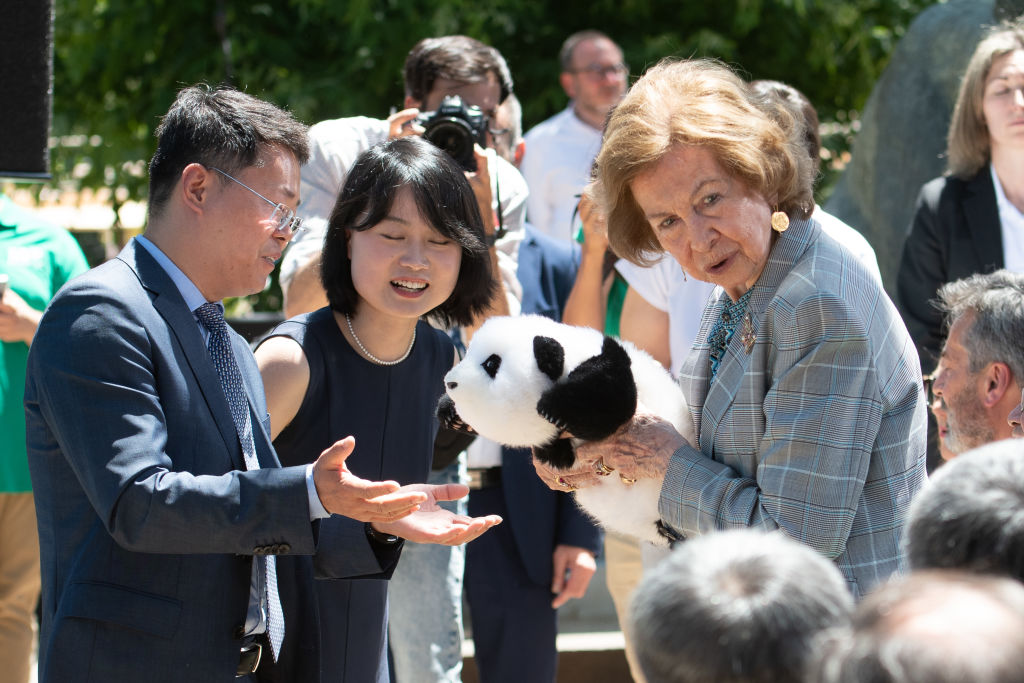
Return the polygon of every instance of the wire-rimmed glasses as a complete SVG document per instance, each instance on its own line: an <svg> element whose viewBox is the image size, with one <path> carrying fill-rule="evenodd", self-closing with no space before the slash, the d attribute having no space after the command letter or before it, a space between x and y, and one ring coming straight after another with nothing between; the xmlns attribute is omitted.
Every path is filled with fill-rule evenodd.
<svg viewBox="0 0 1024 683"><path fill-rule="evenodd" d="M274 211L269 219L274 223L274 234L287 237L295 235L302 231L302 219L295 216L294 211L282 203L274 202L247 185L221 169L211 166L210 169L215 171L246 189L253 194L274 207Z"/></svg>

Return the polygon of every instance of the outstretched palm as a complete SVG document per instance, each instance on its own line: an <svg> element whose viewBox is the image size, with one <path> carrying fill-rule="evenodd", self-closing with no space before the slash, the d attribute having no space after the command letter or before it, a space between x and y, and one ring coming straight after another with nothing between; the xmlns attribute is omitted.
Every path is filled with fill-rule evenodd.
<svg viewBox="0 0 1024 683"><path fill-rule="evenodd" d="M414 542L453 545L463 544L476 538L489 528L501 522L501 518L496 515L475 518L456 514L441 507L438 502L459 499L468 494L468 487L458 484L435 485L425 484L414 484L401 487L400 491L418 491L427 494L427 500L421 503L418 510L396 521L384 523L374 523L374 528L382 532L394 535Z"/></svg>

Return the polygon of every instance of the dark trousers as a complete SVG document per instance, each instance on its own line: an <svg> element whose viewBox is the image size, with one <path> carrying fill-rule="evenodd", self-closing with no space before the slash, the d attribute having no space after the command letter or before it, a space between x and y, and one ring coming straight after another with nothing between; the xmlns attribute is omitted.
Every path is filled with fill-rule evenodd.
<svg viewBox="0 0 1024 683"><path fill-rule="evenodd" d="M466 546L465 588L470 611L476 662L482 683L547 683L555 681L557 665L556 635L557 631L556 611L550 605L554 597L549 586L537 585L528 578L516 546L500 485L471 491L468 504L469 516L499 514L506 520Z"/></svg>

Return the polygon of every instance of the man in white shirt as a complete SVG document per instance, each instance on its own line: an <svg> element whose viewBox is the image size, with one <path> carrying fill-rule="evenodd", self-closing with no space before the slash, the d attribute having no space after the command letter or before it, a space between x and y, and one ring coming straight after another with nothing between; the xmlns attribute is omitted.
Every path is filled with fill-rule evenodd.
<svg viewBox="0 0 1024 683"><path fill-rule="evenodd" d="M572 216L581 192L589 180L592 163L600 147L602 131L607 114L621 99L627 89L628 67L624 62L622 50L602 32L589 30L576 33L566 39L560 52L561 72L560 83L571 101L566 109L531 129L525 136L526 152L520 168L530 189L527 212L530 223L540 231L554 238L569 240L573 235Z"/></svg>

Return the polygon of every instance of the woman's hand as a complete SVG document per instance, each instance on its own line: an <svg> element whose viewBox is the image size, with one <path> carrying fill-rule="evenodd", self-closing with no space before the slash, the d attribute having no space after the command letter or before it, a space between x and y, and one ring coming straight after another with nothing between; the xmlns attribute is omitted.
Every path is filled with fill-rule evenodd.
<svg viewBox="0 0 1024 683"><path fill-rule="evenodd" d="M428 497L414 512L393 522L376 522L372 525L375 530L419 543L429 543L447 545L460 545L475 539L488 529L501 522L502 518L496 515L474 518L463 515L458 515L437 505L439 501L456 500L467 495L469 491L468 487L460 484L433 485L425 484L414 484L401 487L400 492L416 491L425 493Z"/></svg>
<svg viewBox="0 0 1024 683"><path fill-rule="evenodd" d="M608 247L607 224L606 218L588 194L584 192L580 199L578 206L578 214L583 226L584 240L583 249L591 253L595 253L603 258L604 253Z"/></svg>
<svg viewBox="0 0 1024 683"><path fill-rule="evenodd" d="M631 420L610 437L601 441L580 444L576 450L577 466L595 473L601 471L606 472L605 476L617 475L626 483L643 478L663 479L673 453L680 447L689 443L669 422L652 414L638 412Z"/></svg>
<svg viewBox="0 0 1024 683"><path fill-rule="evenodd" d="M553 490L565 492L598 484L598 477L594 472L591 465L580 465L578 455L576 465L569 470L559 469L541 461L534 454L533 463L538 475L547 486Z"/></svg>
<svg viewBox="0 0 1024 683"><path fill-rule="evenodd" d="M605 476L619 476L623 482L630 484L641 478L663 479L673 453L682 446L690 444L669 422L653 414L638 412L632 419L611 436L601 441L580 443L575 449L576 458L574 466L567 470L560 470L533 458L533 463L540 478L553 490L570 491L595 485Z"/></svg>

